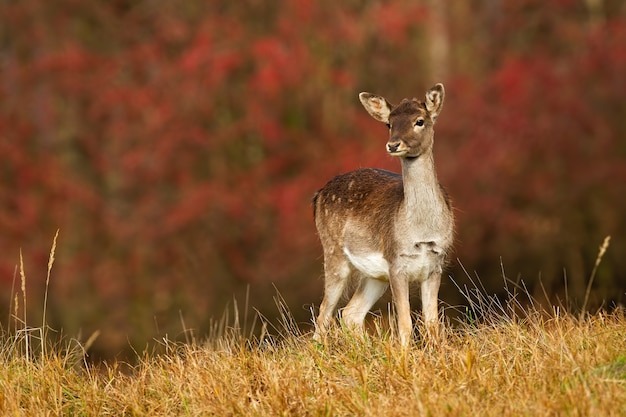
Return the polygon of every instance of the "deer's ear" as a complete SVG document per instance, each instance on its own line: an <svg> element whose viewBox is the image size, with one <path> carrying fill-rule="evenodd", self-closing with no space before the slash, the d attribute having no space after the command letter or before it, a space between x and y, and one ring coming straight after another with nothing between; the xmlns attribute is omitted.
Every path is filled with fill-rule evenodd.
<svg viewBox="0 0 626 417"><path fill-rule="evenodd" d="M382 97L373 94L365 92L359 93L359 98L362 104L369 114L375 119L384 123L389 123L389 116L393 107Z"/></svg>
<svg viewBox="0 0 626 417"><path fill-rule="evenodd" d="M435 120L440 112L442 108L444 100L445 92L443 84L439 83L426 92L426 99L425 103L426 107L430 114L432 119Z"/></svg>

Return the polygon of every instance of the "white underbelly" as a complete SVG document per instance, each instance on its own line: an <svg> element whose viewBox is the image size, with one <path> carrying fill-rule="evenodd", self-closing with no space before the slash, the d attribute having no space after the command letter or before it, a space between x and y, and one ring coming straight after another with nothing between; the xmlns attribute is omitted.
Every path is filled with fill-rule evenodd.
<svg viewBox="0 0 626 417"><path fill-rule="evenodd" d="M372 252L361 254L353 254L346 248L344 248L344 252L355 269L368 276L373 278L384 279L389 279L389 264L380 252Z"/></svg>
<svg viewBox="0 0 626 417"><path fill-rule="evenodd" d="M420 253L413 253L410 255L400 255L395 262L394 269L399 273L405 276L411 281L424 282L434 272L441 272L441 264L440 259L436 254L426 251L420 251ZM344 252L354 268L363 274L372 278L388 280L390 275L390 267L389 263L380 252L371 252L355 254L344 248Z"/></svg>

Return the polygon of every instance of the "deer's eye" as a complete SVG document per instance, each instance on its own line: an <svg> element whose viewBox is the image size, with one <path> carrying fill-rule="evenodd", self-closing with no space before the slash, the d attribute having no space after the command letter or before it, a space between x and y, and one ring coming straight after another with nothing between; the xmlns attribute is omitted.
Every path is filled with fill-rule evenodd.
<svg viewBox="0 0 626 417"><path fill-rule="evenodd" d="M422 127L424 124L424 119L419 119L415 122L415 126Z"/></svg>
<svg viewBox="0 0 626 417"><path fill-rule="evenodd" d="M386 123L387 128L390 129L391 129L391 124L390 123Z"/></svg>

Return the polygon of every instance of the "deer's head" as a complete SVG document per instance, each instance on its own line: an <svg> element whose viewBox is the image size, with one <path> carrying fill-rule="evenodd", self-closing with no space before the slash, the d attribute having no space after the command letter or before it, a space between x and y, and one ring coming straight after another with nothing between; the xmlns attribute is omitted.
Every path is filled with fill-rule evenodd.
<svg viewBox="0 0 626 417"><path fill-rule="evenodd" d="M396 107L389 104L386 99L380 96L364 92L359 94L360 101L372 117L386 124L389 129L389 139L386 146L387 152L393 156L408 158L417 158L432 149L434 133L433 127L437 117L442 108L445 94L443 85L439 83L426 92L424 103L417 99L404 99Z"/></svg>

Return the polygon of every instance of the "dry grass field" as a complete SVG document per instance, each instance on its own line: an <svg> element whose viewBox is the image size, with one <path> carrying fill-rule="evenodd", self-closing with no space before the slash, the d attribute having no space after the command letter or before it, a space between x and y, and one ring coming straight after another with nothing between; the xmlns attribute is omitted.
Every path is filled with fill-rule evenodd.
<svg viewBox="0 0 626 417"><path fill-rule="evenodd" d="M527 415L609 416L626 415L626 321L623 312L577 317L556 311L550 315L524 311L512 317L493 313L479 322L446 327L439 341L417 342L405 351L400 350L396 340L378 327L366 335L357 335L338 328L321 344L300 333L287 322L280 337L247 338L234 328L227 328L204 343L174 343L162 340L163 354L138 354L138 364L123 371L121 363L86 367L83 347L72 341L39 353L26 352L27 333L3 336L0 351L0 411L2 415L169 416L241 415L264 416L293 415L439 416L444 415L482 416ZM29 333L33 339L39 332Z"/></svg>
<svg viewBox="0 0 626 417"><path fill-rule="evenodd" d="M28 327L26 318L15 311L13 329L0 332L0 415L31 416L303 416L505 416L626 416L626 317L623 310L574 315L557 308L549 312L541 311L531 303L525 308L512 293L509 301L503 303L476 288L462 291L470 304L462 322L445 324L438 339L420 338L406 350L399 349L398 341L382 318L376 316L368 333L359 335L336 326L321 344L299 330L281 299L277 300L279 323L270 334L266 320L240 326L237 311L216 323L207 339L201 342L190 337L186 344L163 339L152 352L137 353L135 365L114 362L95 365L88 363L89 340L82 344L72 339L51 343L45 317L41 327ZM47 285L54 258L54 245L49 262ZM21 266L22 296L25 305L24 274Z"/></svg>

